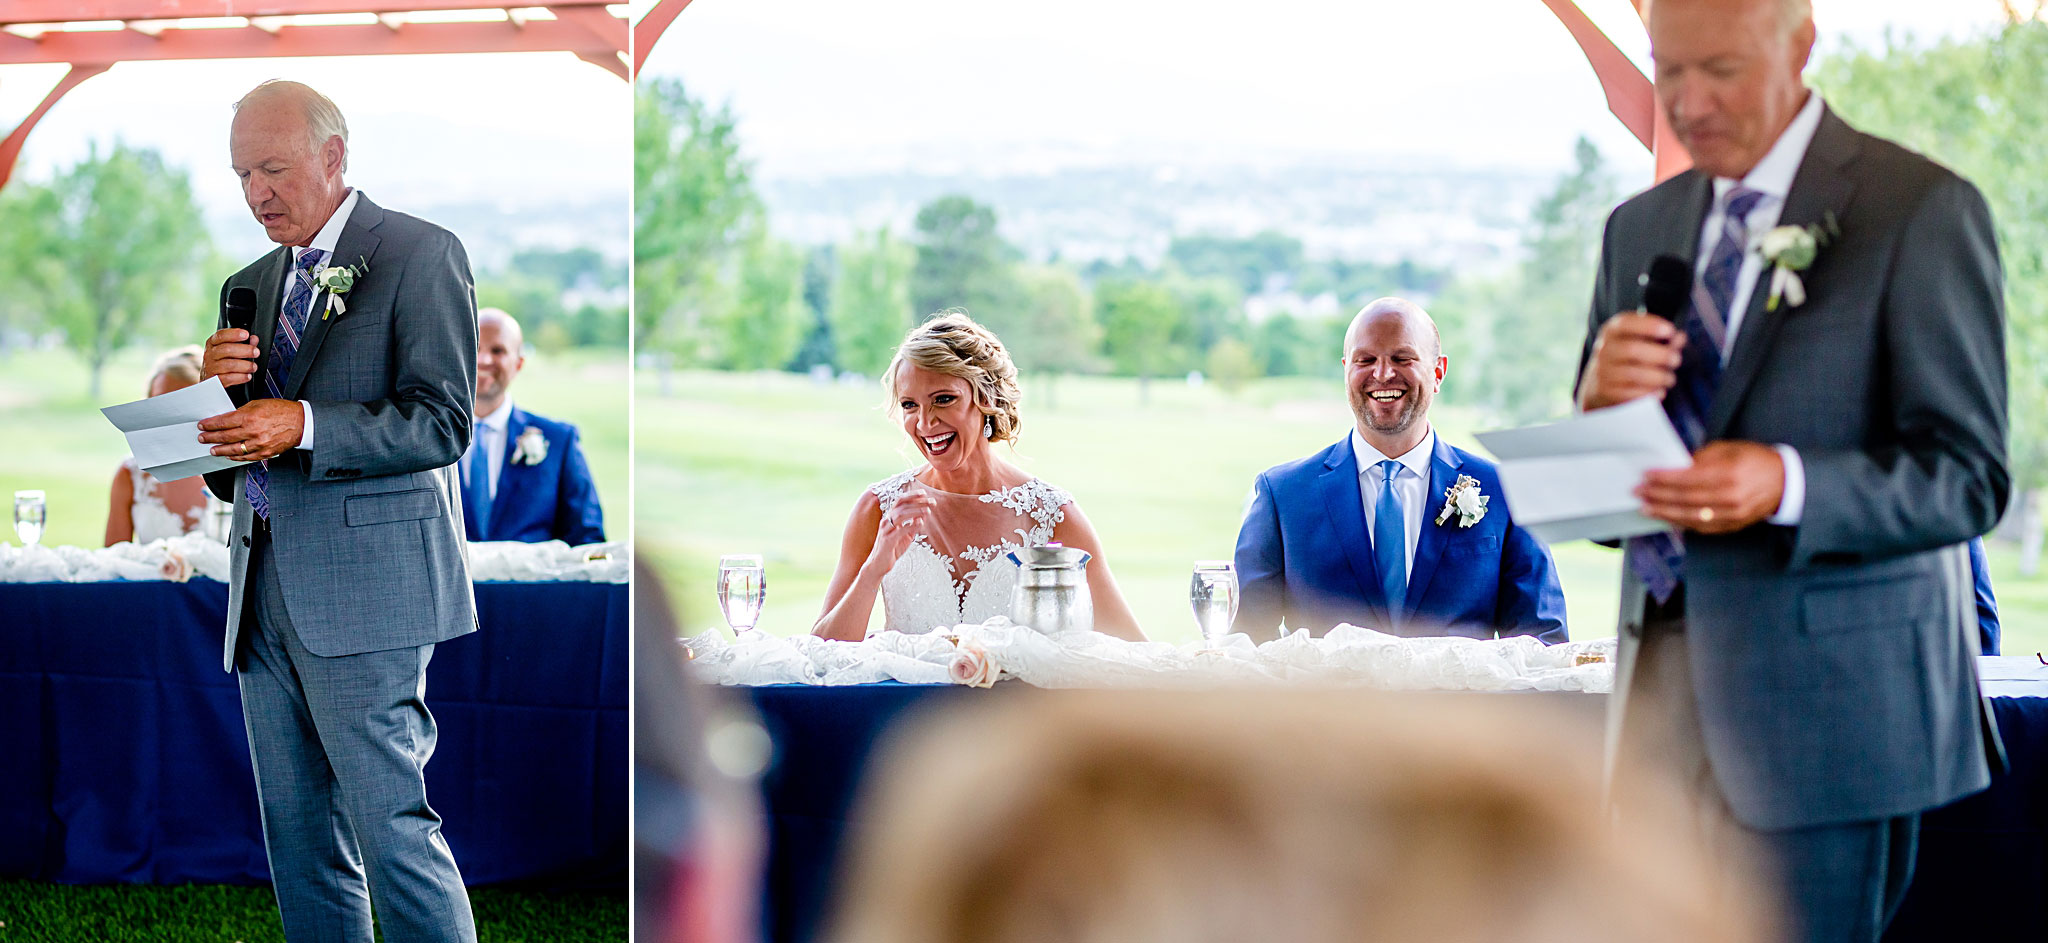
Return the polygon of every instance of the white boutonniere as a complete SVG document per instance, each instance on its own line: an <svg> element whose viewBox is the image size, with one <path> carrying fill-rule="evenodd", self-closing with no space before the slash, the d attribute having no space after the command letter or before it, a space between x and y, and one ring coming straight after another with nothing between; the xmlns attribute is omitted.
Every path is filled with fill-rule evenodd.
<svg viewBox="0 0 2048 943"><path fill-rule="evenodd" d="M522 433L516 442L512 460L514 464L533 465L538 464L545 460L548 449L546 441L540 427L528 426Z"/></svg>
<svg viewBox="0 0 2048 943"><path fill-rule="evenodd" d="M1480 493L1478 480L1470 476L1460 475L1456 482L1445 493L1445 503L1435 521L1437 525L1444 525L1454 511L1458 514L1460 528L1469 528L1484 517L1490 498Z"/></svg>
<svg viewBox="0 0 2048 943"><path fill-rule="evenodd" d="M347 266L320 266L313 274L314 285L328 293L321 320L326 320L332 315L344 314L347 306L343 297L349 292L357 280L367 275L369 270L367 263L359 258L359 264Z"/></svg>
<svg viewBox="0 0 2048 943"><path fill-rule="evenodd" d="M1786 225L1776 227L1763 234L1755 243L1755 249L1773 268L1766 309L1774 312L1782 299L1790 307L1799 307L1807 299L1803 282L1798 273L1810 267L1816 259L1819 250L1829 244L1840 232L1831 212L1822 223L1804 226Z"/></svg>

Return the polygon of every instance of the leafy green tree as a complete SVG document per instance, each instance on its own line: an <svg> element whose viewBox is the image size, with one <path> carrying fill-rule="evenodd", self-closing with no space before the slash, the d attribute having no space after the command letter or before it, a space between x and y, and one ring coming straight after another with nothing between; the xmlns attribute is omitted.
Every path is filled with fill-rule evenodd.
<svg viewBox="0 0 2048 943"><path fill-rule="evenodd" d="M5 275L5 309L39 311L44 325L58 331L89 368L91 397L100 398L103 367L115 353L142 339L190 344L212 330L217 312L215 298L202 282L214 255L185 170L168 167L155 150L131 148L118 142L104 154L95 143L84 160L58 173L46 185L17 181L0 205L0 273Z"/></svg>
<svg viewBox="0 0 2048 943"><path fill-rule="evenodd" d="M749 163L742 156L730 108L713 110L688 95L680 80L657 79L640 82L636 89L635 138L634 330L638 349L679 355L685 363L704 361L712 345L706 326L735 295L736 266L743 250L763 227L763 208L753 188Z"/></svg>
<svg viewBox="0 0 2048 943"><path fill-rule="evenodd" d="M1095 354L1102 330L1093 317L1090 297L1073 271L1057 266L1025 266L1015 272L1022 300L1015 324L999 334L1021 371L1039 374L1045 381L1035 392L1042 403L1050 407L1056 403L1058 375L1095 370Z"/></svg>
<svg viewBox="0 0 2048 943"><path fill-rule="evenodd" d="M876 376L887 366L893 350L914 323L910 284L917 250L891 237L886 227L871 234L861 234L836 250L837 266L827 315L840 368Z"/></svg>
<svg viewBox="0 0 2048 943"><path fill-rule="evenodd" d="M1233 281L1245 295L1262 291L1269 276L1296 277L1304 268L1305 257L1302 242L1298 239L1275 231L1265 231L1248 238L1217 236L1195 236L1175 237L1169 245L1168 258L1193 277L1216 276Z"/></svg>
<svg viewBox="0 0 2048 943"><path fill-rule="evenodd" d="M2022 573L2037 573L2042 552L2044 489L2048 489L2048 349L2048 176L2041 173L2041 157L2048 152L2048 22L2039 18L2038 3L2023 11L2008 3L2008 24L1994 32L1921 44L1893 35L1882 48L1848 47L1823 59L1814 71L1814 83L1847 119L1864 130L1898 140L1955 169L1981 189L1992 211L2005 273L2010 421L2010 464L2019 493L2016 527L2022 542Z"/></svg>
<svg viewBox="0 0 2048 943"><path fill-rule="evenodd" d="M741 370L779 369L794 356L814 318L804 299L805 254L791 245L763 236L750 244L743 255L736 303L720 313L715 329L719 347L715 363L722 368Z"/></svg>
<svg viewBox="0 0 2048 943"><path fill-rule="evenodd" d="M1248 327L1242 293L1232 280L1218 276L1189 277L1171 270L1164 281L1183 313L1172 340L1173 346L1187 357L1186 367L1197 368L1203 365L1209 352L1221 341L1242 339Z"/></svg>
<svg viewBox="0 0 2048 943"><path fill-rule="evenodd" d="M1117 281L1097 285L1097 299L1101 312L1105 352L1119 373L1139 377L1140 403L1149 402L1149 383L1151 378L1185 359L1185 352L1172 346L1172 339L1183 317L1178 301L1165 286L1154 282Z"/></svg>
<svg viewBox="0 0 2048 943"><path fill-rule="evenodd" d="M1258 375L1259 367L1249 346L1239 340L1227 338L1220 341L1209 350L1206 360L1206 374L1228 393L1234 394L1240 390L1244 384Z"/></svg>
<svg viewBox="0 0 2048 943"><path fill-rule="evenodd" d="M920 316L959 306L999 334L1021 320L1016 309L1022 298L1011 269L1022 255L999 236L995 210L961 194L939 197L921 208L915 219L917 259L912 282L912 301Z"/></svg>

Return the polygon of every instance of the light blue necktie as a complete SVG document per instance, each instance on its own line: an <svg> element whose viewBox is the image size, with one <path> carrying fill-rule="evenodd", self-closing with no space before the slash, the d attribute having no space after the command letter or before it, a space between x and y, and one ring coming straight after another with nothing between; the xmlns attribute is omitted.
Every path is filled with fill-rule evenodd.
<svg viewBox="0 0 2048 943"><path fill-rule="evenodd" d="M1398 461L1390 459L1377 463L1382 475L1382 487L1376 501L1373 528L1373 544L1375 560L1380 576L1390 622L1398 623L1401 618L1407 584L1404 518L1399 502L1393 490L1394 479L1402 467Z"/></svg>
<svg viewBox="0 0 2048 943"><path fill-rule="evenodd" d="M491 504L488 476L487 435L483 426L479 424L469 463L468 488L475 513L477 539L484 542L490 539L489 529Z"/></svg>

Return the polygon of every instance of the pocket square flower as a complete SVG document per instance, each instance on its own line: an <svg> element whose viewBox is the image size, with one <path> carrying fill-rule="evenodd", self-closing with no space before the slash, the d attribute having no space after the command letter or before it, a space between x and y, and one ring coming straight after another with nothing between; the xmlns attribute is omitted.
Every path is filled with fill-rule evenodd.
<svg viewBox="0 0 2048 943"><path fill-rule="evenodd" d="M541 429L535 426L528 426L522 433L516 442L512 460L514 464L531 465L538 464L545 460L548 449L547 443Z"/></svg>
<svg viewBox="0 0 2048 943"><path fill-rule="evenodd" d="M1798 273L1809 268L1817 257L1819 249L1825 247L1840 231L1830 213L1823 223L1804 226L1792 225L1777 226L1761 235L1755 243L1755 249L1773 269L1766 309L1775 312L1782 298L1790 307L1798 307L1807 300L1804 284Z"/></svg>
<svg viewBox="0 0 2048 943"><path fill-rule="evenodd" d="M332 315L345 314L346 304L343 298L352 288L356 280L366 275L369 270L367 263L359 258L359 264L347 266L321 266L313 272L314 285L328 293L321 320L326 320Z"/></svg>
<svg viewBox="0 0 2048 943"><path fill-rule="evenodd" d="M1456 482L1445 492L1446 501L1435 522L1442 526L1454 512L1459 516L1458 525L1462 528L1470 528L1485 516L1490 497L1481 494L1478 480L1470 476L1460 475Z"/></svg>

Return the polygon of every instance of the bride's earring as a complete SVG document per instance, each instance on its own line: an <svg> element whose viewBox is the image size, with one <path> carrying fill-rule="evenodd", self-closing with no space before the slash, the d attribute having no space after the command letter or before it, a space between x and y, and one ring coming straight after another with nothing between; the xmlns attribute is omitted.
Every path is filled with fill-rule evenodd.
<svg viewBox="0 0 2048 943"><path fill-rule="evenodd" d="M992 416L985 416L984 421L984 438L992 441L995 437L995 429Z"/></svg>

